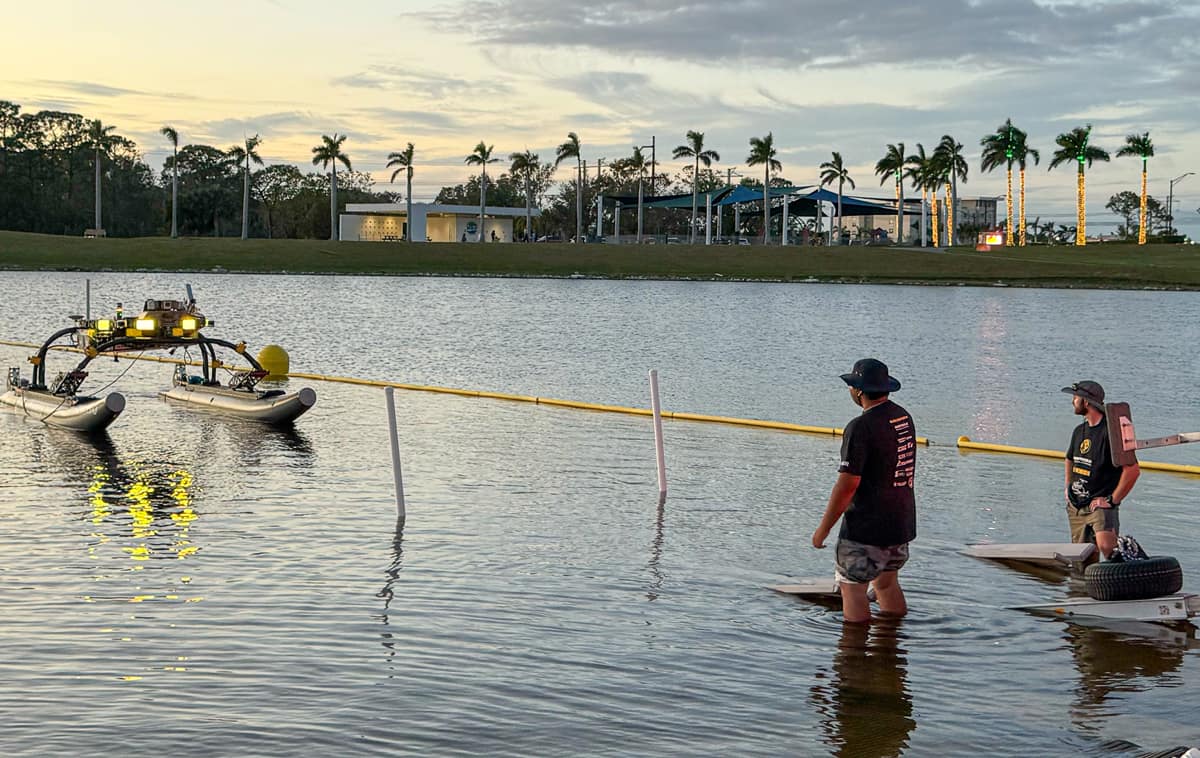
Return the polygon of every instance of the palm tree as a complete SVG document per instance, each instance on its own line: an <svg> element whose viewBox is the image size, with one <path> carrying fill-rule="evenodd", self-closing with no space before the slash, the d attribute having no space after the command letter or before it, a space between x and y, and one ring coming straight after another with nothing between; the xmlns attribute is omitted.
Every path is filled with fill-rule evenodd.
<svg viewBox="0 0 1200 758"><path fill-rule="evenodd" d="M1116 157L1137 156L1142 159L1141 189L1139 215L1139 228L1138 245L1146 245L1147 231L1147 159L1154 156L1154 147L1148 131L1142 134L1133 134L1127 135L1125 143L1116 153Z"/></svg>
<svg viewBox="0 0 1200 758"><path fill-rule="evenodd" d="M746 162L748 166L764 165L763 202L763 245L770 244L770 203L769 199L770 177L773 170L777 172L782 170L782 163L775 158L777 153L773 143L773 133L770 132L763 138L753 137L749 139L750 152Z"/></svg>
<svg viewBox="0 0 1200 758"><path fill-rule="evenodd" d="M250 185L250 166L252 162L258 165L263 165L263 161L255 149L261 142L260 136L256 135L245 139L245 146L235 145L226 151L227 156L243 171L244 185L241 240L248 240L248 224Z"/></svg>
<svg viewBox="0 0 1200 758"><path fill-rule="evenodd" d="M510 171L514 176L522 178L525 186L526 202L526 238L532 242L532 217L531 212L533 196L533 179L541 165L539 156L527 149L523 152L510 154L509 158L511 162Z"/></svg>
<svg viewBox="0 0 1200 758"><path fill-rule="evenodd" d="M332 167L331 184L331 241L340 241L340 236L337 224L337 164L340 160L348 170L352 170L350 160L346 154L342 152L342 146L348 136L335 134L331 137L322 134L322 144L317 146L312 149L313 156L312 163L323 168Z"/></svg>
<svg viewBox="0 0 1200 758"><path fill-rule="evenodd" d="M564 160L571 158L576 159L577 165L576 189L577 221L577 229L574 242L579 243L582 238L582 196L583 192L582 183L582 166L581 145L578 135L574 132L568 132L568 139L557 147L555 165L556 169Z"/></svg>
<svg viewBox="0 0 1200 758"><path fill-rule="evenodd" d="M1025 199L1025 180L1028 161L1031 157L1034 164L1040 163L1040 155L1039 151L1028 146L1026 132L1017 129L1016 142L1014 149L1014 157L1019 167L1019 200L1018 204L1019 210L1019 246L1026 246Z"/></svg>
<svg viewBox="0 0 1200 758"><path fill-rule="evenodd" d="M715 150L704 150L704 133L690 130L687 133L687 143L676 147L673 152L673 159L690 158L694 160L692 209L691 222L691 231L689 242L694 243L696 235L699 167L702 162L706 168L711 166L714 161L720 161L720 156Z"/></svg>
<svg viewBox="0 0 1200 758"><path fill-rule="evenodd" d="M842 200L844 184L848 183L855 190L855 184L843 162L842 155L835 150L832 154L832 159L821 164L820 185L824 186L835 181L838 183L838 198L837 202L838 224L838 243L842 244L844 231L842 227Z"/></svg>
<svg viewBox="0 0 1200 758"><path fill-rule="evenodd" d="M406 171L406 227L404 236L406 241L411 241L412 207L412 185L413 169L414 147L413 143L409 142L404 150L399 152L393 152L388 155L388 162L385 168L395 168L391 177L391 182L394 183L397 176L402 171Z"/></svg>
<svg viewBox="0 0 1200 758"><path fill-rule="evenodd" d="M1005 243L1011 244L1014 225L1014 212L1012 182L1012 171L1019 131L1013 125L1010 118L999 127L996 132L981 139L982 154L981 159L981 172L989 173L1002 165L1006 165L1006 207L1007 211Z"/></svg>
<svg viewBox="0 0 1200 758"><path fill-rule="evenodd" d="M905 152L905 146L903 142L895 144L889 144L885 156L877 162L875 169L876 174L881 176L880 185L884 184L890 176L894 176L897 201L897 242L903 245L904 235L904 193L903 188L904 168L909 159Z"/></svg>
<svg viewBox="0 0 1200 758"><path fill-rule="evenodd" d="M1110 156L1107 151L1089 144L1090 131L1093 127L1089 124L1085 127L1077 127L1069 132L1058 135L1056 142L1058 147L1049 166L1049 170L1053 170L1057 166L1074 160L1077 164L1077 205L1076 246L1086 245L1086 192L1085 165L1090 166L1095 160L1110 161Z"/></svg>
<svg viewBox="0 0 1200 758"><path fill-rule="evenodd" d="M921 247L926 246L925 225L925 208L929 186L929 168L930 160L922 143L917 143L915 154L909 156L906 161L908 167L904 172L904 177L909 179L915 189L920 189L922 194L921 227Z"/></svg>
<svg viewBox="0 0 1200 758"><path fill-rule="evenodd" d="M176 129L169 125L165 125L160 129L160 133L166 137L172 145L173 151L172 201L171 238L178 238L177 216L178 196L178 148L179 138Z"/></svg>
<svg viewBox="0 0 1200 758"><path fill-rule="evenodd" d="M956 241L955 217L957 208L957 182L960 178L965 184L968 174L968 165L962 153L963 145L948 134L943 136L935 151L935 155L939 156L939 162L944 170L942 179L948 184L947 191L947 242L952 247Z"/></svg>
<svg viewBox="0 0 1200 758"><path fill-rule="evenodd" d="M637 212L636 243L640 245L642 241L643 225L643 184L645 169L648 163L642 151L641 147L635 146L630 161L630 167L637 171L638 183L638 191L637 195L638 201Z"/></svg>
<svg viewBox="0 0 1200 758"><path fill-rule="evenodd" d="M479 242L485 242L484 228L485 204L487 185L486 166L499 160L498 158L492 158L493 146L488 146L481 140L474 149L473 153L467 156L464 162L469 165L481 165L480 215L479 230Z"/></svg>
<svg viewBox="0 0 1200 758"><path fill-rule="evenodd" d="M102 229L101 182L101 165L102 153L107 153L115 140L111 133L115 130L115 126L104 126L99 119L89 121L88 132L88 140L95 153L95 193L94 226L96 230Z"/></svg>

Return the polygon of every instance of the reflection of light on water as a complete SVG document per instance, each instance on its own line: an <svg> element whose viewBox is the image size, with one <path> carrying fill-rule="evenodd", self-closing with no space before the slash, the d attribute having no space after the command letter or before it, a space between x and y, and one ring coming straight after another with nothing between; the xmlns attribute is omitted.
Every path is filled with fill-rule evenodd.
<svg viewBox="0 0 1200 758"><path fill-rule="evenodd" d="M988 439L1007 439L1012 428L1012 409L1008 391L1011 384L1011 370L1003 350L1008 337L1008 324L1000 302L994 299L985 304L984 313L979 322L977 363L976 398L972 423L973 434Z"/></svg>

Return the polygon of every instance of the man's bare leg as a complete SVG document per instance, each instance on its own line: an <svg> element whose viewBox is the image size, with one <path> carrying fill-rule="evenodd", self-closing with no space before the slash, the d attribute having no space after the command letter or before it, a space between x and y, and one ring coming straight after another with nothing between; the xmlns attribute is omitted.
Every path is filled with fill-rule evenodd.
<svg viewBox="0 0 1200 758"><path fill-rule="evenodd" d="M1104 531L1099 531L1095 532L1096 545L1100 554L1106 559L1111 555L1116 546L1118 536L1116 530L1108 530Z"/></svg>
<svg viewBox="0 0 1200 758"><path fill-rule="evenodd" d="M894 571L887 571L880 574L873 582L877 600L881 612L893 616L905 616L907 612L906 600L898 580L898 573Z"/></svg>
<svg viewBox="0 0 1200 758"><path fill-rule="evenodd" d="M870 602L867 595L868 584L838 582L843 602L844 622L849 623L867 623L871 621Z"/></svg>

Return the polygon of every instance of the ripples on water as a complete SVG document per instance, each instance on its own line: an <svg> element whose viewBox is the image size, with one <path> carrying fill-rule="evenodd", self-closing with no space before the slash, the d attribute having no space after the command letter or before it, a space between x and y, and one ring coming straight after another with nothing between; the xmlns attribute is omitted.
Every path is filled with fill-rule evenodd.
<svg viewBox="0 0 1200 758"><path fill-rule="evenodd" d="M1077 579L977 562L959 554L966 542L1063 539L1060 462L923 449L919 473L920 536L903 576L913 613L864 635L843 629L837 610L771 594L763 584L830 572L831 553L807 547L837 466L836 440L667 421L670 497L658 505L649 420L457 397L398 393L409 519L396 525L381 391L320 383L320 403L288 434L193 413L157 399L170 367L136 363L120 381L130 407L99 444L0 414L0 626L4 754L610 754L865 755L1060 754L1125 755L1200 741L1193 714L1200 688L1194 628L1076 626L1006 609L1082 592ZM1074 423L1059 387L1089 374L1132 403L1141 434L1200 428L1194 403L1196 295L929 288L349 278L189 276L221 336L285 344L295 369L646 406L645 369L659 368L669 408L842 426L854 411L836 377L865 352L882 356L906 384L896 398L914 413L923 434L949 444L958 434L1058 449ZM1144 473L1122 523L1154 552L1177 555L1193 588L1196 479ZM38 340L82 307L82 274L0 276L0 338ZM182 277L91 275L96 304L182 292ZM1100 320L1093 347L1065 326L1084 313ZM90 385L99 387L131 364L96 361ZM29 351L0 346L4 365L17 365ZM1186 447L1153 457L1195 463Z"/></svg>

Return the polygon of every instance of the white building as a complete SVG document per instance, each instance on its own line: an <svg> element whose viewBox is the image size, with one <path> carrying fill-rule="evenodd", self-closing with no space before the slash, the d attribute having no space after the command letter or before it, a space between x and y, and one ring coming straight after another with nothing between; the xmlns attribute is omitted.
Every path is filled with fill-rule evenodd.
<svg viewBox="0 0 1200 758"><path fill-rule="evenodd" d="M411 234L413 242L474 242L482 241L513 242L513 222L515 218L525 218L526 208L485 206L482 234L479 228L479 210L478 206L442 205L430 203L412 203ZM410 226L406 203L350 203L339 217L339 234L342 241L399 241L405 238L406 228ZM534 208L530 213L533 218L540 217L540 209Z"/></svg>

